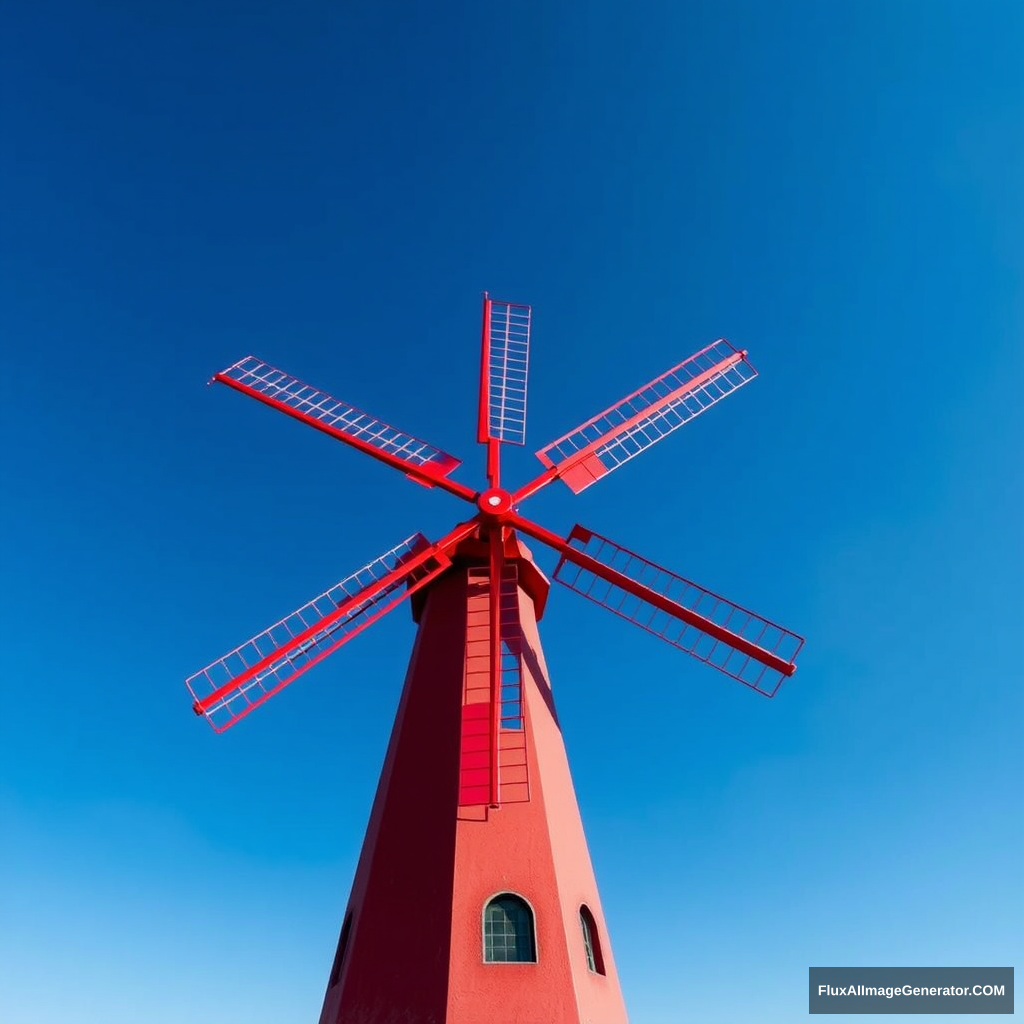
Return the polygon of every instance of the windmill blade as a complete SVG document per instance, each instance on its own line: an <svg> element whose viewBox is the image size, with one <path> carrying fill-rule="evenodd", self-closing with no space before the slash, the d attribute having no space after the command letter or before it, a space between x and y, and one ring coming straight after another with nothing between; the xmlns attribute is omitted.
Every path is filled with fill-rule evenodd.
<svg viewBox="0 0 1024 1024"><path fill-rule="evenodd" d="M473 529L465 523L436 544L431 545L422 534L416 534L336 584L289 615L185 680L193 696L195 713L205 716L217 733L224 731L444 571L450 563L446 550Z"/></svg>
<svg viewBox="0 0 1024 1024"><path fill-rule="evenodd" d="M494 441L520 445L525 444L526 412L531 313L531 306L493 300L485 296L483 319L480 397L478 419L478 442Z"/></svg>
<svg viewBox="0 0 1024 1024"><path fill-rule="evenodd" d="M795 659L805 641L800 636L688 580L577 524L565 541L517 515L511 521L518 528L557 549L561 555L553 579L766 696L773 697L784 679L796 672Z"/></svg>
<svg viewBox="0 0 1024 1024"><path fill-rule="evenodd" d="M771 698L785 679L796 671L795 659L804 642L803 638L766 619L578 525L573 528L567 541L572 550L564 552L552 578L729 676ZM597 565L583 563L576 553L588 555Z"/></svg>
<svg viewBox="0 0 1024 1024"><path fill-rule="evenodd" d="M574 493L578 493L662 439L756 377L756 372L747 359L745 351L737 350L727 341L720 339L676 366L585 423L537 452L537 457L549 470L515 494L517 502L554 479L561 479Z"/></svg>
<svg viewBox="0 0 1024 1024"><path fill-rule="evenodd" d="M351 405L311 386L253 356L248 356L216 375L213 379L311 426L400 470L418 482L431 486L437 485L468 500L474 500L474 491L444 478L462 463L459 459L362 411Z"/></svg>

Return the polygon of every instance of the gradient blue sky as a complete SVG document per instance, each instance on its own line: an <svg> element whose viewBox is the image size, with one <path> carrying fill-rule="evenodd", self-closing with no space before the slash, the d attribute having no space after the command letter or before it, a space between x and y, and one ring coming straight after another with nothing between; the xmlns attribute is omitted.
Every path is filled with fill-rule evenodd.
<svg viewBox="0 0 1024 1024"><path fill-rule="evenodd" d="M581 497L552 487L527 507L559 533L579 521L808 635L798 676L769 702L559 588L541 627L621 977L633 1024L789 1024L805 1015L808 964L1022 965L1024 507L1024 10L1018 2L722 2L645 4L38 2L7 3L0 14L0 242L2 639L0 737L0 1020L21 1024L298 1024L316 1019L413 632L406 611L393 616L221 738L192 716L182 678L418 528L437 537L465 508L225 390L204 387L211 373L251 351L468 459L458 479L480 481L473 408L480 290L535 306L528 447L507 459L512 480L534 472L533 450L721 334L749 350L761 379Z"/></svg>

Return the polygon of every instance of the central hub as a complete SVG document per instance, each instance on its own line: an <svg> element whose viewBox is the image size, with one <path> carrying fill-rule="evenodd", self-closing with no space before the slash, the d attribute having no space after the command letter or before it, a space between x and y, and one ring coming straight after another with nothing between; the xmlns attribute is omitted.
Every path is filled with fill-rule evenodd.
<svg viewBox="0 0 1024 1024"><path fill-rule="evenodd" d="M500 488L490 488L480 493L477 500L478 507L485 516L492 518L500 518L508 514L512 509L512 494Z"/></svg>

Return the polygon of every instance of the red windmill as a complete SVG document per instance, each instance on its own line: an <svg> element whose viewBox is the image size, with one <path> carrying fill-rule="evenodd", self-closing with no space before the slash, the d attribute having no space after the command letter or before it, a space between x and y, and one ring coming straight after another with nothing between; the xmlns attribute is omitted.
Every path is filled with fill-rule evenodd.
<svg viewBox="0 0 1024 1024"><path fill-rule="evenodd" d="M418 533L187 680L196 711L222 732L410 596L418 631L329 979L319 1024L439 1024L625 1022L626 1016L537 631L550 585L516 533L545 543L560 555L553 579L768 697L793 673L802 638L578 525L564 539L520 515L519 504L556 479L578 493L757 376L744 353L720 339L537 453L545 468L534 480L511 492L500 485L500 445L524 443L531 308L484 298L478 441L486 446L487 487L479 491L448 478L461 461L249 356L213 378L392 466L422 485L442 488L476 506L475 515L433 544Z"/></svg>

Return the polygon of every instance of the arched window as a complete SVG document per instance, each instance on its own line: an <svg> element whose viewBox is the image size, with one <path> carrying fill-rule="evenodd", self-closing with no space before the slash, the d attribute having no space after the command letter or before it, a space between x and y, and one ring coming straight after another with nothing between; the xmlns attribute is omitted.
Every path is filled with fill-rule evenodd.
<svg viewBox="0 0 1024 1024"><path fill-rule="evenodd" d="M605 969L596 922L589 908L585 905L580 906L580 920L588 968L592 972L603 975L605 974Z"/></svg>
<svg viewBox="0 0 1024 1024"><path fill-rule="evenodd" d="M484 962L537 962L533 911L523 898L511 893L501 893L490 900L485 907L483 925Z"/></svg>

